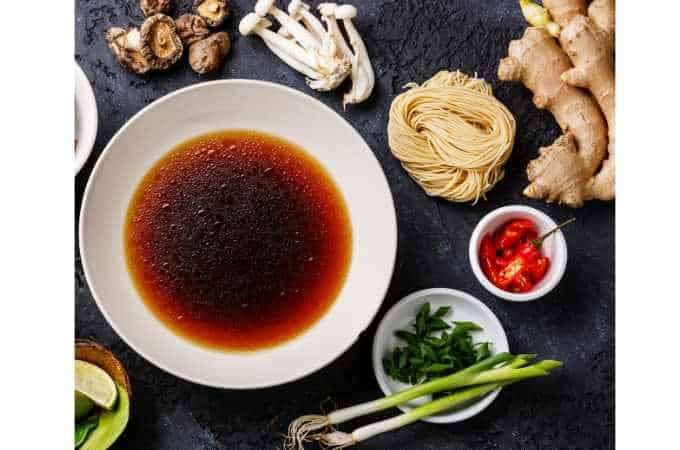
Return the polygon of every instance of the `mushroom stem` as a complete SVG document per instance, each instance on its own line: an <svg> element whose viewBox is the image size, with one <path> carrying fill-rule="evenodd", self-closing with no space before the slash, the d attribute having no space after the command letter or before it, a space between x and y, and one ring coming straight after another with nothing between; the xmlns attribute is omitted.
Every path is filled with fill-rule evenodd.
<svg viewBox="0 0 680 450"><path fill-rule="evenodd" d="M291 67L302 74L311 79L317 80L322 76L310 67L302 62L292 57L279 47L278 47L273 43L265 40L265 44L269 49L273 53Z"/></svg>
<svg viewBox="0 0 680 450"><path fill-rule="evenodd" d="M250 13L243 18L239 26L239 30L242 35L246 35L254 33L259 35L263 39L266 44L270 44L276 47L281 51L285 52L289 58L293 58L310 67L316 67L315 60L310 53L305 52L305 50L294 42L268 29L273 24L268 20L263 18L254 13Z"/></svg>
<svg viewBox="0 0 680 450"><path fill-rule="evenodd" d="M337 48L333 39L326 32L318 43L310 32L294 19L273 6L273 0L259 0L256 6L256 11L244 17L239 26L240 34L247 35L253 33L260 35L272 52L293 68L305 74L308 78L307 82L310 87L319 91L327 91L336 88L351 73L351 60L343 55L338 56ZM267 29L272 23L261 16L263 12L272 14L281 24L281 28L277 34Z"/></svg>
<svg viewBox="0 0 680 450"><path fill-rule="evenodd" d="M309 11L310 6L301 0L292 0L287 7L290 17L297 21L301 21L308 31L314 35L320 43L327 33L320 20Z"/></svg>
<svg viewBox="0 0 680 450"><path fill-rule="evenodd" d="M323 21L325 22L328 30L328 34L332 37L335 42L337 48L341 53L341 54L350 59L353 59L353 54L350 48L344 38L341 31L335 15L338 5L335 3L321 3L318 7L319 12L322 16Z"/></svg>
<svg viewBox="0 0 680 450"><path fill-rule="evenodd" d="M352 66L352 87L349 92L344 95L343 100L343 105L360 103L369 97L374 87L375 81L374 72L364 43L353 23L351 19L357 16L357 11L354 6L346 4L338 7L335 12L335 17L342 20L353 51Z"/></svg>
<svg viewBox="0 0 680 450"><path fill-rule="evenodd" d="M279 47L272 43L265 41L265 45L277 56L294 69L311 79L318 79L321 75L308 65L292 57ZM291 45L297 45L291 35L286 28L282 27L277 32L278 35L291 42Z"/></svg>
<svg viewBox="0 0 680 450"><path fill-rule="evenodd" d="M296 20L274 5L274 0L258 0L255 6L255 11L257 15L264 18L268 14L275 18L279 22L281 26L287 28L300 45L307 51L311 51L319 48L321 41Z"/></svg>

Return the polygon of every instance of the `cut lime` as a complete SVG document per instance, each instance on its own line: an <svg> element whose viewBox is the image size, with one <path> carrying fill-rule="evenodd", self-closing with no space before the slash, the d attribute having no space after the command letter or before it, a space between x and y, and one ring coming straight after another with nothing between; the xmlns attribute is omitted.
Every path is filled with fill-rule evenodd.
<svg viewBox="0 0 680 450"><path fill-rule="evenodd" d="M75 418L76 422L87 415L94 407L94 402L90 398L79 392L75 390Z"/></svg>
<svg viewBox="0 0 680 450"><path fill-rule="evenodd" d="M95 365L85 361L75 360L75 390L92 400L95 404L107 410L111 410L115 404L118 396L116 386L112 378L102 369Z"/></svg>
<svg viewBox="0 0 680 450"><path fill-rule="evenodd" d="M129 417L129 408L130 406L128 394L122 386L118 386L119 400L115 410L113 411L105 411L100 414L98 426L91 431L80 448L80 450L101 450L108 449L118 438L123 432L127 424Z"/></svg>

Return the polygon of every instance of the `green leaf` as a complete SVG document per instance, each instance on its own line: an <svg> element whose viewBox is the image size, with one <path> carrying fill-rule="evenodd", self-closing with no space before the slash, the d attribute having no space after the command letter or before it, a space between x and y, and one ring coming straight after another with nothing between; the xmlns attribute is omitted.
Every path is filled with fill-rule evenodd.
<svg viewBox="0 0 680 450"><path fill-rule="evenodd" d="M403 330L398 330L395 332L395 336L405 341L410 345L412 345L418 341L418 337L417 335L407 331Z"/></svg>
<svg viewBox="0 0 680 450"><path fill-rule="evenodd" d="M454 367L450 364L435 363L423 368L423 372L430 373L437 373L452 369Z"/></svg>
<svg viewBox="0 0 680 450"><path fill-rule="evenodd" d="M421 317L421 316L425 318L429 317L431 309L429 302L427 302L422 305L417 314L417 317Z"/></svg>
<svg viewBox="0 0 680 450"><path fill-rule="evenodd" d="M90 431L94 429L98 426L99 420L99 416L94 415L75 425L75 447L78 447L84 443Z"/></svg>
<svg viewBox="0 0 680 450"><path fill-rule="evenodd" d="M429 345L424 342L420 342L420 347L421 353L424 358L432 360L436 360L437 359L437 355L433 349Z"/></svg>
<svg viewBox="0 0 680 450"><path fill-rule="evenodd" d="M439 317L431 317L427 319L427 327L430 332L435 331L446 330L452 327Z"/></svg>
<svg viewBox="0 0 680 450"><path fill-rule="evenodd" d="M413 358L409 358L409 363L416 367L419 367L423 365L424 364L424 360L422 358L412 357Z"/></svg>
<svg viewBox="0 0 680 450"><path fill-rule="evenodd" d="M427 320L429 316L430 312L430 303L425 303L420 309L417 314L416 319L416 333L418 336L422 336L426 334L426 328Z"/></svg>
<svg viewBox="0 0 680 450"><path fill-rule="evenodd" d="M489 343L479 344L474 344L470 332L483 329L473 322L454 322L455 327L443 319L452 309L446 306L437 308L432 314L430 303L424 303L418 310L414 321L411 325L413 331L399 330L395 332L395 336L406 344L394 349L391 356L383 360L385 371L389 376L396 380L407 383L415 384L427 381L433 378L444 376L470 366L489 355Z"/></svg>
<svg viewBox="0 0 680 450"><path fill-rule="evenodd" d="M479 331L484 329L476 324L472 322L467 321L457 322L453 321L456 326L453 331L453 333L458 335L461 334L465 334L471 331Z"/></svg>
<svg viewBox="0 0 680 450"><path fill-rule="evenodd" d="M423 341L434 348L440 348L446 343L443 341L439 338L429 336L424 338L423 337Z"/></svg>
<svg viewBox="0 0 680 450"><path fill-rule="evenodd" d="M435 317L441 318L448 314L450 312L451 308L450 306L442 306L437 309L434 314Z"/></svg>
<svg viewBox="0 0 680 450"><path fill-rule="evenodd" d="M476 361L474 362L478 362L490 356L489 344L488 342L484 342L479 344L478 344L476 348Z"/></svg>
<svg viewBox="0 0 680 450"><path fill-rule="evenodd" d="M401 352L399 355L398 364L398 368L401 369L405 368L408 361L408 354L405 352Z"/></svg>

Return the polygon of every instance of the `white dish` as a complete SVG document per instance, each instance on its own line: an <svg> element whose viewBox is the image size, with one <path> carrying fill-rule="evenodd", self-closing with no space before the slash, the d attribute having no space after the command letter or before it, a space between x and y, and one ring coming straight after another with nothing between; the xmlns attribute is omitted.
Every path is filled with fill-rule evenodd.
<svg viewBox="0 0 680 450"><path fill-rule="evenodd" d="M546 295L555 288L562 278L566 270L568 255L566 241L561 229L554 233L545 240L541 248L541 253L550 258L550 266L544 277L529 293L515 293L504 291L490 282L482 270L479 261L479 246L484 235L494 232L505 223L514 219L529 219L533 221L540 236L558 226L553 220L541 211L527 206L519 205L511 205L494 210L485 216L475 228L470 239L469 252L469 259L474 274L478 280L486 289L497 297L516 302L526 302L538 299Z"/></svg>
<svg viewBox="0 0 680 450"><path fill-rule="evenodd" d="M91 86L85 74L79 65L75 62L75 128L74 135L77 142L75 152L75 164L76 174L81 170L91 153L96 139L98 124L98 112L95 97Z"/></svg>
<svg viewBox="0 0 680 450"><path fill-rule="evenodd" d="M80 221L79 239L84 270L94 297L106 319L120 336L136 351L155 365L179 377L208 386L239 389L268 387L301 378L323 367L347 350L369 324L378 310L390 281L396 256L397 234L394 205L387 181L373 153L360 136L344 119L315 99L292 89L275 84L249 80L222 80L198 84L172 93L152 103L130 119L111 140L96 163L84 195ZM204 348L176 335L160 322L141 300L131 281L125 262L123 240L124 219L131 195L146 172L173 147L191 137L222 129L254 129L280 136L297 144L314 156L327 170L338 186L347 204L353 232L353 255L346 281L338 297L327 313L303 334L279 346L259 351L232 353Z"/></svg>
<svg viewBox="0 0 680 450"><path fill-rule="evenodd" d="M382 360L396 347L405 344L394 335L397 330L410 328L420 307L426 302L430 303L433 311L442 306L451 306L451 311L444 319L449 322L454 321L473 321L482 327L483 331L473 332L473 336L476 342L492 342L491 353L495 354L509 351L508 341L501 323L491 310L479 300L464 292L445 288L433 288L415 292L407 296L394 305L383 318L377 330L374 338L372 354L374 372L381 389L386 396L411 386L392 379L385 373ZM429 417L421 420L433 423L454 423L470 418L482 411L499 395L499 388L478 401L464 407ZM432 398L427 396L413 401L398 408L405 412L428 401Z"/></svg>

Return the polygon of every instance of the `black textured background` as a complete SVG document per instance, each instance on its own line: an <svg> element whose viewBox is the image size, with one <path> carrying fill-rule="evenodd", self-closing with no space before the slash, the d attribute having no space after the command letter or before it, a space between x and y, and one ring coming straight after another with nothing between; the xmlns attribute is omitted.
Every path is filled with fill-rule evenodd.
<svg viewBox="0 0 680 450"><path fill-rule="evenodd" d="M222 70L212 78L246 78L266 80L290 86L316 97L348 119L359 131L379 159L389 181L396 205L399 230L398 259L390 289L378 318L401 297L421 288L448 287L465 290L485 302L497 315L505 327L513 352L534 352L565 361L565 368L548 377L507 388L485 412L463 423L448 425L418 423L359 445L363 449L613 449L614 407L614 204L592 203L577 211L528 200L519 194L526 183L525 167L539 146L549 144L559 133L551 116L532 107L530 93L519 85L499 82L494 74L509 41L520 36L525 25L515 0L430 0L352 1L359 9L357 24L371 55L377 81L373 96L362 105L342 111L341 91L321 94L306 88L303 78L270 54L259 38L238 36L238 20L253 8L254 0L232 1L232 14L224 26L232 38L234 46ZM134 394L131 420L116 449L273 449L281 446L278 434L298 415L318 412L320 403L329 397L341 407L381 396L371 368L370 349L376 321L350 350L329 366L300 381L270 389L243 392L212 389L186 382L157 369L132 351L105 322L91 296L75 249L76 337L99 340L118 354L131 372ZM489 200L475 206L454 204L426 197L391 156L386 141L387 112L391 101L408 81L422 82L441 69L457 69L478 74L493 84L496 95L517 117L518 131L514 152L506 168L506 178L490 193ZM557 220L575 215L579 220L566 231L570 255L566 276L559 287L543 300L528 304L512 304L493 297L476 282L467 261L467 246L472 229L485 213L513 202L535 206ZM138 24L143 18L135 0L76 0L75 54L95 90L99 112L99 131L92 157L76 179L76 216L91 167L112 135L135 113L148 104L173 90L208 79L192 72L185 61L167 71L140 77L125 71L115 62L102 37L106 26ZM190 0L177 1L176 15L188 10Z"/></svg>

